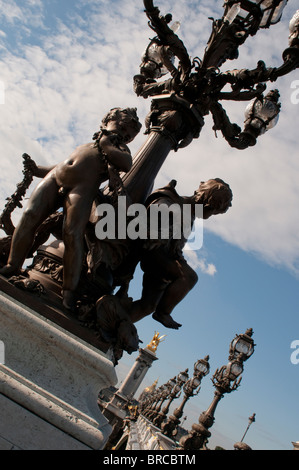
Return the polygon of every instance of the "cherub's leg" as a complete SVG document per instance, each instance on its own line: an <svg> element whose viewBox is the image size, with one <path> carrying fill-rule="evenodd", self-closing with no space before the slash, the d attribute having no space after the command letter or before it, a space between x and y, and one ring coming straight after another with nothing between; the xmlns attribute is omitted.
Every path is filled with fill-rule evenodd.
<svg viewBox="0 0 299 470"><path fill-rule="evenodd" d="M172 320L171 313L173 310L183 299L195 285L198 281L198 277L194 270L185 262L180 262L180 269L181 275L168 285L165 290L157 306L155 313L153 314L153 318L161 323L166 327L176 329L177 329L182 325Z"/></svg>
<svg viewBox="0 0 299 470"><path fill-rule="evenodd" d="M151 274L144 273L143 280L143 285L142 294L141 298L133 303L130 313L130 317L133 323L137 322L154 312L163 294L165 288L167 284L163 280L159 279Z"/></svg>
<svg viewBox="0 0 299 470"><path fill-rule="evenodd" d="M7 263L0 271L0 274L8 276L17 273L21 268L33 244L36 231L43 221L53 212L59 207L58 187L55 180L50 177L43 180L37 187L33 193L23 214L20 221L15 230L12 239L11 248Z"/></svg>
<svg viewBox="0 0 299 470"><path fill-rule="evenodd" d="M129 316L134 323L149 315L154 312L153 318L168 327L177 328L182 325L175 322L170 315L167 310L165 311L159 308L161 301L165 298L165 294L174 281L182 277L182 272L180 263L176 260L169 256L168 252L162 248L143 253L141 266L144 271L142 296L140 300L134 302ZM163 302L163 307L166 308Z"/></svg>
<svg viewBox="0 0 299 470"><path fill-rule="evenodd" d="M94 195L86 186L73 189L66 198L65 203L65 216L63 230L63 237L65 248L63 262L63 303L66 308L73 310L75 306L75 291L79 282L84 258L84 234L90 215Z"/></svg>

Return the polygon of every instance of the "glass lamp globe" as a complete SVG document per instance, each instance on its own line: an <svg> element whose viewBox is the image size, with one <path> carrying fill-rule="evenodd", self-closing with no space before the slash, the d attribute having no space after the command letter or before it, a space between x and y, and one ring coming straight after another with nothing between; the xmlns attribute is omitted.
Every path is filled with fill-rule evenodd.
<svg viewBox="0 0 299 470"><path fill-rule="evenodd" d="M263 134L270 129L274 127L277 123L279 119L280 106L278 102L279 94L277 90L272 90L263 99L259 98L256 98L249 103L245 111L245 120L249 123L251 127L255 128L259 133L259 135Z"/></svg>
<svg viewBox="0 0 299 470"><path fill-rule="evenodd" d="M191 386L194 390L195 389L200 385L201 381L198 377L195 377L192 379Z"/></svg>
<svg viewBox="0 0 299 470"><path fill-rule="evenodd" d="M297 10L293 16L290 22L289 26L290 32L289 41L289 45L292 47L296 45L299 45L299 10Z"/></svg>
<svg viewBox="0 0 299 470"><path fill-rule="evenodd" d="M256 3L260 4L261 8L263 11L263 17L261 22L260 25L261 28L268 28L270 25L278 23L280 20L284 9L288 1L289 0L279 0L281 1L273 0L265 0L261 2L258 0L254 3Z"/></svg>
<svg viewBox="0 0 299 470"><path fill-rule="evenodd" d="M243 370L242 364L238 362L232 362L227 365L225 374L230 380L234 380L242 374Z"/></svg>
<svg viewBox="0 0 299 470"><path fill-rule="evenodd" d="M232 342L230 348L230 353L235 357L242 355L242 360L246 360L253 354L254 350L254 343L251 337L253 332L250 328L245 334L236 336L236 337Z"/></svg>
<svg viewBox="0 0 299 470"><path fill-rule="evenodd" d="M234 339L233 346L235 351L239 353L241 353L247 356L251 348L251 345L246 341L245 341L240 337L235 340Z"/></svg>
<svg viewBox="0 0 299 470"><path fill-rule="evenodd" d="M243 372L243 368L241 364L237 362L233 363L232 364L230 370L230 374L234 376L234 377L238 377Z"/></svg>
<svg viewBox="0 0 299 470"><path fill-rule="evenodd" d="M228 17L231 23L236 17L249 23L253 20L259 21L258 28L267 28L271 25L279 22L281 18L284 9L288 1L289 0L225 0L225 4L227 5L226 17Z"/></svg>
<svg viewBox="0 0 299 470"><path fill-rule="evenodd" d="M188 369L185 371L180 373L178 377L178 380L183 383L186 383L188 379L189 375L188 377Z"/></svg>
<svg viewBox="0 0 299 470"><path fill-rule="evenodd" d="M156 79L160 78L168 73L168 69L163 65L163 61L162 46L156 41L158 40L153 39L147 48L142 57L142 62L141 69L148 78ZM169 49L167 52L168 58L173 65L175 61L175 58L172 52Z"/></svg>
<svg viewBox="0 0 299 470"><path fill-rule="evenodd" d="M205 376L209 373L210 367L208 362L209 358L209 356L206 356L204 359L200 360L197 361L194 365L194 371L199 374Z"/></svg>
<svg viewBox="0 0 299 470"><path fill-rule="evenodd" d="M174 377L173 379L169 380L168 384L169 382L169 388L173 388L176 384L176 381Z"/></svg>

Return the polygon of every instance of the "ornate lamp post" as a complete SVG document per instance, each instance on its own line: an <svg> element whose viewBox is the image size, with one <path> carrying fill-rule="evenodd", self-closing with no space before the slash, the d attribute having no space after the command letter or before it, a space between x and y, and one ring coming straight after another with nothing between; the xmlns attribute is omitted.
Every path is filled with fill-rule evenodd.
<svg viewBox="0 0 299 470"><path fill-rule="evenodd" d="M237 450L253 450L247 444L243 442L246 435L252 423L255 422L255 418L256 414L255 413L250 417L249 418L249 422L245 432L240 442L235 443L234 445L234 449Z"/></svg>
<svg viewBox="0 0 299 470"><path fill-rule="evenodd" d="M166 417L169 411L170 406L174 399L178 398L180 395L181 389L188 379L188 369L187 369L183 372L182 372L177 376L176 381L170 393L169 398L169 399L166 405L162 410L155 418L152 423L156 425L156 426L160 427L163 421Z"/></svg>
<svg viewBox="0 0 299 470"><path fill-rule="evenodd" d="M202 378L208 375L210 369L209 362L209 356L204 357L206 358L197 361L194 365L194 370L193 377L188 380L185 384L183 388L184 393L184 397L179 407L175 409L173 413L166 422L162 424L161 429L162 429L162 433L166 435L171 438L176 436L178 427L180 423L180 418L182 417L185 405L190 398L195 396L199 393L201 386L201 382Z"/></svg>
<svg viewBox="0 0 299 470"><path fill-rule="evenodd" d="M147 411L152 407L155 402L157 398L160 394L161 387L158 387L153 393L144 397L139 403L139 409L142 414L145 415Z"/></svg>
<svg viewBox="0 0 299 470"><path fill-rule="evenodd" d="M249 422L245 432L240 442L244 442L243 441L249 429L253 422L255 422L255 418L256 414L255 413L250 417L249 418Z"/></svg>
<svg viewBox="0 0 299 470"><path fill-rule="evenodd" d="M147 413L146 417L152 421L153 421L156 416L160 413L161 408L163 404L168 398L171 391L175 385L176 383L176 377L175 377L171 379L163 386L160 396L157 401L155 406Z"/></svg>
<svg viewBox="0 0 299 470"><path fill-rule="evenodd" d="M144 416L148 417L152 414L165 393L168 389L167 385L163 384L156 390L152 397L149 397L144 407L142 412Z"/></svg>
<svg viewBox="0 0 299 470"><path fill-rule="evenodd" d="M213 424L215 420L214 416L218 403L225 395L234 391L239 387L241 380L241 375L243 371L243 363L254 353L254 343L252 337L253 332L250 328L245 334L237 335L231 343L229 351L229 361L227 365L216 370L212 379L213 384L216 390L214 395L214 399L208 409L200 415L198 424L193 424L192 429L187 436L184 436L180 441L181 448L188 450L197 450L203 448L211 435L209 429Z"/></svg>
<svg viewBox="0 0 299 470"><path fill-rule="evenodd" d="M247 69L220 71L220 67L228 60L238 58L239 48L249 36L254 36L259 29L268 28L280 21L287 0L224 0L224 14L221 19L213 20L212 32L202 59L196 58L192 60L184 44L175 33L176 28L170 25L171 14L162 16L151 0L144 0L145 12L149 19L149 26L156 33L143 56L139 74L134 77L134 88L137 95L145 98L152 97L152 107L146 121L148 139L135 157L132 170L123 177L124 186L134 202L142 202L151 190L155 178L169 152L189 145L193 139L198 138L204 123L204 116L211 113L214 120L214 131L220 130L231 147L244 149L255 144L258 137L277 123L280 106L278 102L279 94L277 90L263 95L267 82L274 82L280 77L296 69L299 65L298 9L290 23L289 47L283 52L283 64L276 68L267 68L262 60L257 60L257 67L252 70ZM231 122L221 104L224 100L243 101L253 100L246 112L244 129ZM157 81L165 75L168 71L171 77L163 81ZM222 91L227 85L231 87L231 91ZM175 66L174 58L178 58L178 66Z"/></svg>

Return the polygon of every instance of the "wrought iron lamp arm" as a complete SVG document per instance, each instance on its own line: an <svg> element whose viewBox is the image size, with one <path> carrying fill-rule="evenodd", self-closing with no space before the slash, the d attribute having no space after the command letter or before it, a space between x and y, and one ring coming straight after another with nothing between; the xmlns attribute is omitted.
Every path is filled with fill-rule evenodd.
<svg viewBox="0 0 299 470"><path fill-rule="evenodd" d="M232 148L236 148L241 150L249 147L255 144L256 139L254 135L246 134L241 132L241 128L236 124L231 122L226 112L220 103L216 102L212 102L210 106L210 110L213 118L214 123L213 130L215 131L220 130L223 136Z"/></svg>
<svg viewBox="0 0 299 470"><path fill-rule="evenodd" d="M211 101L209 108L214 120L214 126L213 128L215 131L220 130L230 146L239 149L246 149L247 147L255 145L257 138L271 128L277 123L280 110L279 95L278 90L272 90L265 97L260 93L256 93L256 98L250 102L245 111L245 119L244 128L242 132L239 126L231 123L225 111L220 103L215 101Z"/></svg>
<svg viewBox="0 0 299 470"><path fill-rule="evenodd" d="M179 38L172 30L168 25L166 17L162 16L158 8L153 5L153 0L144 0L145 12L148 17L150 21L149 26L155 31L163 46L167 46L179 60L181 71L181 80L184 81L184 79L189 73L191 69L191 62L187 51L183 43ZM167 62L165 65L167 66Z"/></svg>
<svg viewBox="0 0 299 470"><path fill-rule="evenodd" d="M230 92L220 92L218 96L219 101L225 100L228 101L248 101L259 96L265 91L266 87L266 85L262 83L258 83L256 87L246 90L241 91L236 89Z"/></svg>
<svg viewBox="0 0 299 470"><path fill-rule="evenodd" d="M240 92L245 89L252 90L254 85L260 86L267 81L274 82L280 77L289 73L299 67L299 50L294 47L286 49L283 56L284 58L284 62L280 67L276 68L267 67L263 61L259 61L255 69L251 69L230 70L219 75L225 84L230 83L234 93ZM226 98L229 99L236 99L234 98Z"/></svg>

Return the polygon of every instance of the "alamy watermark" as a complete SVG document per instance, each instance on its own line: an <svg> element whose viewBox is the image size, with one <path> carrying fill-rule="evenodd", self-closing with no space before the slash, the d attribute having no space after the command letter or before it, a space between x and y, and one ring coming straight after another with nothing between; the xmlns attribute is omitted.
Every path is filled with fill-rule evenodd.
<svg viewBox="0 0 299 470"><path fill-rule="evenodd" d="M291 103L297 105L295 104L299 104L299 80L294 80L291 84L291 88L295 90L291 93Z"/></svg>
<svg viewBox="0 0 299 470"><path fill-rule="evenodd" d="M117 239L122 240L126 239L135 240L148 240L152 241L163 240L184 240L189 241L185 249L194 250L199 250L203 244L203 204L193 204L151 204L148 209L142 204L137 203L126 206L126 196L119 196L118 201L117 209L111 204L102 204L97 207L97 213L99 220L96 225L95 230L96 237L101 240L109 239L113 240Z"/></svg>
<svg viewBox="0 0 299 470"><path fill-rule="evenodd" d="M291 363L295 365L299 364L299 340L295 340L293 341L292 342L290 346L292 350L293 348L294 350L290 357Z"/></svg>
<svg viewBox="0 0 299 470"><path fill-rule="evenodd" d="M5 362L5 347L4 342L0 340L0 364L4 364Z"/></svg>

